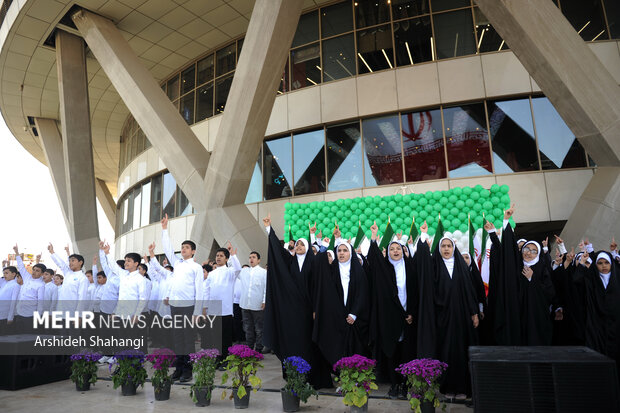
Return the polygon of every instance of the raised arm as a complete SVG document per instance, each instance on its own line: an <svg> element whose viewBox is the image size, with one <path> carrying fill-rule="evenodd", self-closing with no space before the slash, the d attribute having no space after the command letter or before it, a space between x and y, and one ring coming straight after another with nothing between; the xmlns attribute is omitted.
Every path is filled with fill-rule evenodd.
<svg viewBox="0 0 620 413"><path fill-rule="evenodd" d="M118 277L118 274L113 272L108 265L106 254L109 252L109 245L100 240L99 245L99 261L101 265L102 269L106 275L108 282L114 277Z"/></svg>
<svg viewBox="0 0 620 413"><path fill-rule="evenodd" d="M237 248L233 249L233 248L230 242L229 242L227 248L230 254L230 261L231 265L230 269L233 274L235 278L238 278L242 268L240 263L237 257Z"/></svg>
<svg viewBox="0 0 620 413"><path fill-rule="evenodd" d="M102 251L105 255L100 260L105 272L104 262L106 262L108 268L110 272L119 275L125 271L125 270L120 267L113 258L111 260L110 254L110 248L109 244L105 244L102 242L99 243L100 251L100 255Z"/></svg>
<svg viewBox="0 0 620 413"><path fill-rule="evenodd" d="M28 272L24 265L23 261L19 253L17 243L13 248L14 251L16 256L17 266L18 269L24 281L24 282L31 279L32 275Z"/></svg>
<svg viewBox="0 0 620 413"><path fill-rule="evenodd" d="M170 238L167 229L168 222L168 218L167 213L161 221L162 229L162 246L169 263L174 267L178 260L171 245Z"/></svg>
<svg viewBox="0 0 620 413"><path fill-rule="evenodd" d="M53 245L49 242L48 249L48 250L54 263L58 266L65 275L71 272L72 272L69 267L67 262L59 257L54 251Z"/></svg>

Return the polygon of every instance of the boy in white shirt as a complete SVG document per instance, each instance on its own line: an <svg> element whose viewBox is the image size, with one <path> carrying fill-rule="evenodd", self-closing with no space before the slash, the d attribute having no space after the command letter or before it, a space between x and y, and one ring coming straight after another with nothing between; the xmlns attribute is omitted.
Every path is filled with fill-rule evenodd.
<svg viewBox="0 0 620 413"><path fill-rule="evenodd" d="M32 274L27 270L19 253L17 244L12 248L15 252L18 270L23 280L23 284L20 289L16 306L15 329L18 334L27 334L33 332L32 322L34 312L37 311L42 315L43 309L45 285L42 278L43 273L46 269L45 265L37 263L32 268Z"/></svg>
<svg viewBox="0 0 620 413"><path fill-rule="evenodd" d="M264 350L262 342L263 318L265 302L266 286L266 270L259 265L260 261L260 254L254 250L249 256L250 267L242 269L239 279L241 294L240 305L242 312L246 343L249 347L261 352Z"/></svg>

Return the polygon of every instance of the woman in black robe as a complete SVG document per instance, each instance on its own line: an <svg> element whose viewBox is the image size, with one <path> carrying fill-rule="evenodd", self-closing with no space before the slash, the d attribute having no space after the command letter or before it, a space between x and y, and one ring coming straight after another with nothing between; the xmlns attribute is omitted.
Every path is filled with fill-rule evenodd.
<svg viewBox="0 0 620 413"><path fill-rule="evenodd" d="M312 253L308 253L308 242L304 239L297 240L293 256L288 250L284 249L271 227L271 220L269 216L262 220L269 234L267 280L265 304L263 339L264 345L272 349L274 353L281 361L290 356L298 356L304 358L312 367L308 377L310 383L316 388L333 387L330 371L325 369L320 353L312 340L314 304L313 299L315 290L313 286L313 276L316 258Z"/></svg>
<svg viewBox="0 0 620 413"><path fill-rule="evenodd" d="M618 372L620 376L620 281L618 277L618 269L608 252L601 251L591 254L595 259L589 268L584 267L589 256L586 252L581 257L578 266L573 275L573 280L577 288L582 294L584 306L582 310L585 315L585 345L615 360L618 368Z"/></svg>
<svg viewBox="0 0 620 413"><path fill-rule="evenodd" d="M366 275L356 255L352 255L352 247L344 241L336 247L336 259L330 264L325 253L318 253L317 294L316 314L314 323L313 338L326 360L333 366L340 358L355 354L368 355L369 293Z"/></svg>
<svg viewBox="0 0 620 413"><path fill-rule="evenodd" d="M462 252L463 259L468 267L472 286L474 289L476 300L478 306L479 326L476 330L479 337L479 343L483 346L481 328L484 320L487 304L485 289L481 274L475 261L468 252Z"/></svg>

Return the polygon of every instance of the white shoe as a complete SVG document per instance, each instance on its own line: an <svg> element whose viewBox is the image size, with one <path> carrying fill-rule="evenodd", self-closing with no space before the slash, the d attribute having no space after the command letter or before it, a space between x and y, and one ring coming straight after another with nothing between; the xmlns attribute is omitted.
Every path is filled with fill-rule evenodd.
<svg viewBox="0 0 620 413"><path fill-rule="evenodd" d="M109 357L105 356L101 357L98 361L98 363L103 364L108 362Z"/></svg>
<svg viewBox="0 0 620 413"><path fill-rule="evenodd" d="M117 360L113 357L108 357L106 363L111 364L115 362Z"/></svg>

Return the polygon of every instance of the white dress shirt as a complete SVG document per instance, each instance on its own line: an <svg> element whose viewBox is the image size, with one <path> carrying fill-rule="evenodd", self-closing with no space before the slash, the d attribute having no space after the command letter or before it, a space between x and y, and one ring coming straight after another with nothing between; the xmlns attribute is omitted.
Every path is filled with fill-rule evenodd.
<svg viewBox="0 0 620 413"><path fill-rule="evenodd" d="M149 301L147 307L148 311L157 311L157 307L159 303L159 298L160 282L161 282L159 274L154 271L150 271L151 268L149 266L149 275L151 279L151 290L149 296Z"/></svg>
<svg viewBox="0 0 620 413"><path fill-rule="evenodd" d="M64 276L62 287L58 291L58 300L57 311L63 312L62 316L64 317L64 312L84 311L88 310L88 291L89 281L85 274L81 269L77 271L72 271L66 262L61 259L56 253L51 255L52 259L62 272Z"/></svg>
<svg viewBox="0 0 620 413"><path fill-rule="evenodd" d="M233 314L233 299L235 282L241 271L241 266L235 254L231 255L228 262L231 266L221 266L209 273L206 284L209 291L205 294L207 302L207 315L214 315L227 316Z"/></svg>
<svg viewBox="0 0 620 413"><path fill-rule="evenodd" d="M262 310L262 306L265 302L266 286L266 270L258 265L250 268L243 268L240 273L239 278L241 297L239 304L242 309L257 311Z"/></svg>
<svg viewBox="0 0 620 413"><path fill-rule="evenodd" d="M106 284L101 285L101 284L96 283L95 289L92 298L92 308L94 312L100 312L101 300L107 282L106 280Z"/></svg>
<svg viewBox="0 0 620 413"><path fill-rule="evenodd" d="M22 317L32 317L35 310L42 314L43 309L44 293L45 283L41 277L34 279L24 266L22 259L19 255L16 256L17 266L23 280L23 284L20 289L17 300L16 309L15 308L16 314Z"/></svg>
<svg viewBox="0 0 620 413"><path fill-rule="evenodd" d="M44 287L43 311L54 311L56 307L57 303L58 295L58 288L53 281L49 281L51 282L46 283Z"/></svg>
<svg viewBox="0 0 620 413"><path fill-rule="evenodd" d="M194 306L194 315L201 315L203 307L202 299L203 297L203 284L204 276L202 266L195 262L193 258L185 260L176 256L171 246L169 236L167 230L162 230L162 243L165 254L169 262L174 269L172 276L169 297L169 302L171 306L180 307L185 307Z"/></svg>
<svg viewBox="0 0 620 413"><path fill-rule="evenodd" d="M140 315L148 303L147 288L147 279L139 273L137 269L133 272L120 268L113 259L108 256L107 263L112 271L119 275L120 278L118 299L114 314L128 317Z"/></svg>
<svg viewBox="0 0 620 413"><path fill-rule="evenodd" d="M165 304L163 300L170 296L170 289L173 277L173 273L167 269L162 267L154 257L149 262L149 271L154 272L159 280L159 295L156 310L161 317L171 317L170 306Z"/></svg>
<svg viewBox="0 0 620 413"><path fill-rule="evenodd" d="M113 314L117 304L119 293L120 279L118 274L112 271L112 270L108 265L106 254L103 250L99 250L99 260L107 280L103 287L100 303L100 312L107 314Z"/></svg>
<svg viewBox="0 0 620 413"><path fill-rule="evenodd" d="M10 281L6 281L0 290L0 320L5 320L12 321L14 317L18 294L19 294L20 286L15 279Z"/></svg>

